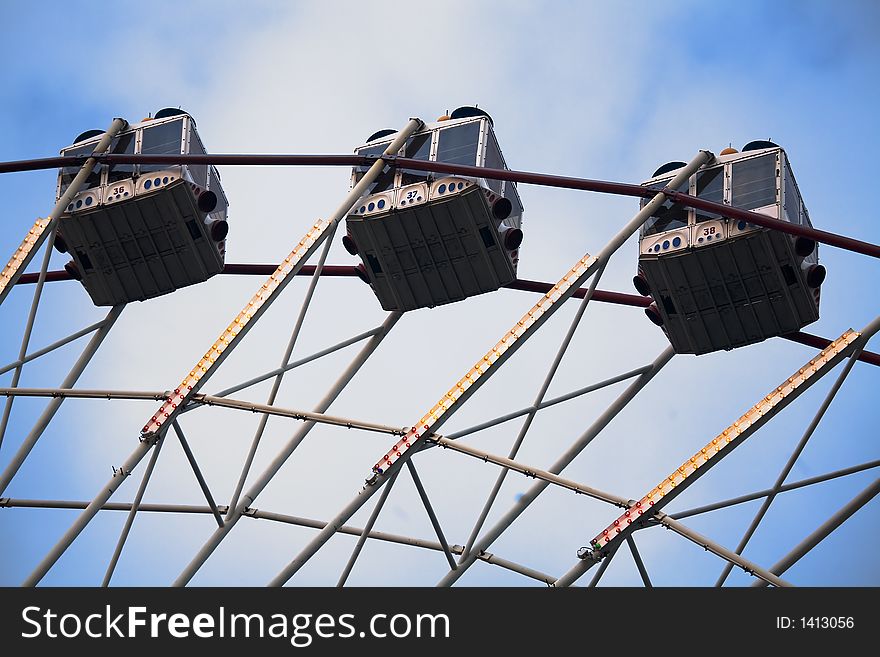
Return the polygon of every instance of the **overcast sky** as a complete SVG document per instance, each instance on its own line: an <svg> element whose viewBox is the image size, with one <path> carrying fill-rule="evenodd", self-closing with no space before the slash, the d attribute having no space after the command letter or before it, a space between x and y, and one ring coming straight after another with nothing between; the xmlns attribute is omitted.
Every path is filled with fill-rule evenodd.
<svg viewBox="0 0 880 657"><path fill-rule="evenodd" d="M510 168L639 183L663 163L768 137L786 148L815 227L880 243L873 197L877 126L880 9L872 2L613 3L585 2L155 2L137 6L83 1L0 3L1 161L51 156L86 129L105 128L116 115L134 122L166 106L180 106L193 115L208 151L220 153L348 153L381 127L401 128L412 115L429 121L458 106L476 104L490 112ZM564 477L637 499L816 353L811 348L775 339L731 352L676 357L567 470ZM399 426L413 424L537 299L529 293L503 290L448 306L408 312L329 412ZM79 386L147 390L173 389L259 286L261 278L218 276L203 284L127 307ZM89 500L136 446L140 428L159 404L152 402L67 401L4 496L19 498ZM221 167L230 209L227 263L277 263L316 219L330 215L348 190L349 171L339 168ZM525 214L519 277L554 282L585 252L595 253L638 210L635 200L521 185ZM253 507L326 521L357 493L372 464L394 443L385 436L322 427L314 429ZM490 551L557 577L570 568L577 550L617 516L617 509L551 486ZM669 343L639 309L592 303L548 394L552 397L648 363ZM683 509L770 487L834 379L828 376L679 498L670 510ZM877 459L878 371L858 363L789 477L794 480ZM112 583L122 585L166 585L175 578L216 526L210 516L139 515ZM312 538L314 530L245 518L197 575L193 584L265 584ZM577 307L570 301L442 430L449 433L530 404ZM768 567L877 477L870 471L779 496L745 556ZM800 585L880 585L877 503L863 509L785 575ZM432 450L414 459L449 542L464 543L499 469L447 451ZM869 323L880 311L877 260L824 246L819 256L828 269L820 318L808 331L831 338ZM218 503L228 502L258 421L251 414L211 409L185 415L180 421ZM294 355L299 358L380 324L386 316L367 286L354 279L322 279ZM203 391L210 393L278 366L308 283L302 277L290 285ZM0 509L0 585L20 583L77 516L72 510ZM517 459L544 468L554 462L623 388L623 383L540 413ZM655 585L712 585L724 563L671 533L652 528L635 537ZM370 541L350 576L350 585L434 585L448 569L443 554ZM53 207L54 171L0 175L3 210L0 255L5 260L34 221ZM99 584L126 515L107 511L98 516L44 580L45 584ZM47 284L31 345L44 345L103 317L77 282ZM278 404L309 410L357 352L354 346L288 374ZM178 443L166 442L144 501L204 503ZM403 473L375 528L433 540L433 532L410 479ZM760 501L689 519L686 524L729 547L735 547ZM334 585L356 539L336 536L291 582L303 585ZM33 287L21 285L2 306L0 361L15 361ZM56 387L81 348L81 341L25 368L21 386ZM611 261L599 288L631 293L638 246L631 238ZM21 398L0 452L4 468L45 404ZM253 467L252 481L299 426L295 420L271 419ZM459 585L536 585L536 581L478 562ZM506 454L521 424L516 420L462 440L493 453ZM489 526L534 482L511 473L490 516ZM632 557L621 552L602 579L605 584L639 585ZM328 263L355 264L336 237ZM144 464L113 499L132 500ZM237 393L237 397L265 402L267 384ZM735 571L728 583L746 585L752 579ZM370 504L349 523L363 526Z"/></svg>

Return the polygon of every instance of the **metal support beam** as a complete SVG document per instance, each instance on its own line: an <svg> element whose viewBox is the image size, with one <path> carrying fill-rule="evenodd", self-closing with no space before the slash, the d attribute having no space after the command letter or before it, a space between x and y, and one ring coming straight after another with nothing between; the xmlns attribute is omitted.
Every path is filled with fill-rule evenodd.
<svg viewBox="0 0 880 657"><path fill-rule="evenodd" d="M289 441L242 497L234 514L227 514L225 526L216 530L174 582L174 586L184 586L195 574L235 525L244 513L255 500L315 425L315 421L308 421ZM391 312L382 326L382 330L369 340L349 366L316 407L317 412L323 412L338 396L380 344L383 339L402 315L398 312Z"/></svg>
<svg viewBox="0 0 880 657"><path fill-rule="evenodd" d="M593 295L593 301L634 307L645 308L652 302L649 298L637 295L597 289ZM274 271L275 265L255 264L230 264L225 265L222 274L229 275L265 275ZM524 279L517 279L502 286L508 289L544 294L552 289L553 284L549 283ZM321 276L344 277L358 277L356 267L352 265L326 265ZM69 280L69 275L64 270L49 272L49 280ZM304 266L299 275L310 275L314 273L314 268L310 266ZM580 288L575 293L573 297L582 299L586 293L586 289ZM34 282L23 278L18 283Z"/></svg>
<svg viewBox="0 0 880 657"><path fill-rule="evenodd" d="M880 491L880 478L878 478L794 548L786 555L770 568L771 572L777 575L781 575L841 525L862 507L873 499ZM765 582L755 582L751 586L765 586Z"/></svg>
<svg viewBox="0 0 880 657"><path fill-rule="evenodd" d="M509 170L489 169L482 167L415 160L411 158L397 158L396 163L398 167L445 174L477 177L498 180L505 180L520 183L596 192L634 197L649 198L653 197L653 190L640 185L628 184ZM772 218L757 212L743 210L680 192L670 182L667 186L669 199L682 205L737 219L797 236L803 236L821 243L880 259L880 246L821 230ZM115 160L118 156L107 157Z"/></svg>
<svg viewBox="0 0 880 657"><path fill-rule="evenodd" d="M425 508L441 546L443 546L445 555L450 566L453 570L457 567L446 540L441 527L422 483L412 460L408 460L407 465L413 481Z"/></svg>
<svg viewBox="0 0 880 657"><path fill-rule="evenodd" d="M194 473L198 483L202 491L219 527L223 527L224 522L217 508L217 506L192 452L186 440L178 421L174 419L172 426L178 438L187 459Z"/></svg>
<svg viewBox="0 0 880 657"><path fill-rule="evenodd" d="M872 461L801 480L780 486L778 493L782 493L857 473L874 468L880 467L880 459ZM765 489L765 490L698 507L676 513L668 514L672 519L679 520L766 497L772 493L773 489Z"/></svg>
<svg viewBox="0 0 880 657"><path fill-rule="evenodd" d="M651 302L650 297L596 289L593 295L592 301L641 308L647 307ZM276 269L276 265L226 264L222 273L234 275L267 275ZM800 331L794 333L778 336L782 339L813 347L820 350L825 348L832 340ZM517 279L503 286L509 289L543 293L550 291L554 287L551 283ZM326 265L322 272L322 276L345 277L357 277L355 267L342 265ZM880 367L880 353L864 350L859 356L859 361ZM73 280L65 270L47 271L46 282L55 282ZM35 284L38 279L38 273L24 273L16 284ZM304 265L296 275L311 276L315 270L314 266ZM571 297L583 299L588 289L581 287ZM276 369L264 376L260 381L270 378L280 371ZM291 364L290 369L303 363L299 361L295 364Z"/></svg>
<svg viewBox="0 0 880 657"><path fill-rule="evenodd" d="M108 587L113 574L141 503L159 455L163 441L160 440L152 454L144 473L138 490L132 503L129 512L107 569L102 583L102 587Z"/></svg>
<svg viewBox="0 0 880 657"><path fill-rule="evenodd" d="M27 352L48 268L57 229L57 223L53 223L50 228L43 259L34 291L30 308L23 333L18 358L18 363L23 363ZM3 441L11 413L14 397L7 397L0 422L0 448ZM18 387L23 365L15 366L11 384L12 388Z"/></svg>
<svg viewBox="0 0 880 657"><path fill-rule="evenodd" d="M153 391L134 391L91 389L57 388L0 388L0 396L21 397L77 398L84 399L96 399L109 400L113 399L128 400L155 401L162 400L169 398L167 392Z"/></svg>
<svg viewBox="0 0 880 657"><path fill-rule="evenodd" d="M162 154L144 154L136 155L112 154L99 158L100 163L113 164L155 164L172 165L176 164L242 166L250 165L265 166L341 166L348 167L370 165L366 157L353 154L336 155L238 154L184 154L180 155ZM32 171L74 166L82 163L86 156L80 155L68 155L7 162L0 162L0 174L5 173Z"/></svg>
<svg viewBox="0 0 880 657"><path fill-rule="evenodd" d="M84 510L89 506L89 502L80 500L31 499L23 498L6 498L0 498L0 508L22 508L76 510ZM141 503L138 507L138 512L156 512L190 514L211 514L211 508L201 505ZM127 502L108 502L101 507L100 511L129 511L134 507L133 503ZM218 508L222 512L226 507L221 504Z"/></svg>
<svg viewBox="0 0 880 657"><path fill-rule="evenodd" d="M631 536L628 536L626 540L628 546L631 552L634 561L645 587L649 589L653 587L646 569L635 543Z"/></svg>
<svg viewBox="0 0 880 657"><path fill-rule="evenodd" d="M30 432L25 438L14 456L0 477L0 495L4 492L63 402L64 397L57 397L50 401ZM61 384L61 388L70 388L75 384L98 349L122 311L124 305L113 306L109 312L103 325L95 333Z"/></svg>
<svg viewBox="0 0 880 657"><path fill-rule="evenodd" d="M818 425L855 363L862 350L856 349L846 362L841 372L824 399L809 425L774 483L771 493L767 496L742 537L735 551L738 556L742 554L749 541L765 516L775 498ZM718 587L722 586L733 568L733 562L727 562L714 586Z"/></svg>
<svg viewBox="0 0 880 657"><path fill-rule="evenodd" d="M216 397L224 397L262 382L275 376L286 372L306 364L347 347L374 336L382 330L381 326L375 328L357 335L325 349L315 353L307 357L291 362L284 367L275 369L236 385L225 389L215 394Z"/></svg>
<svg viewBox="0 0 880 657"><path fill-rule="evenodd" d="M429 441L441 447L474 457L485 462L489 462L520 473L528 477L532 477L593 498L623 508L629 508L629 499L581 484L559 476L551 472L528 465L500 456L479 449L441 436L432 436Z"/></svg>
<svg viewBox="0 0 880 657"><path fill-rule="evenodd" d="M550 586L555 579L554 577L532 568L518 564L488 552L483 552L477 558L481 561L501 567L524 576L538 581ZM453 554L460 554L464 546L453 546Z"/></svg>
<svg viewBox="0 0 880 657"><path fill-rule="evenodd" d="M390 435L403 435L407 429L388 425L369 422L350 418L262 404L241 400L205 395L200 393L194 396L190 406L186 410L198 408L202 406L213 406L305 421L309 420L318 423ZM115 399L156 401L169 399L170 391L132 391L93 389L49 388L0 388L0 396L11 396L96 399L107 400Z"/></svg>
<svg viewBox="0 0 880 657"><path fill-rule="evenodd" d="M592 301L639 308L645 308L652 303L652 299L638 295L605 290L595 289L592 295ZM516 279L502 287L510 289L544 294L552 289L552 283L522 279ZM589 289L581 287L574 293L573 298L584 299Z"/></svg>
<svg viewBox="0 0 880 657"><path fill-rule="evenodd" d="M453 440L478 432L527 414L533 410L541 410L577 397L629 379L639 375L650 369L650 364L628 372L545 401L537 406L531 406L509 413L462 430L447 434L446 437Z"/></svg>
<svg viewBox="0 0 880 657"><path fill-rule="evenodd" d="M428 161L397 157L394 163L399 168L497 180L634 197L649 197L653 191L640 185L518 171ZM316 166L369 166L372 160L368 157L347 155L294 155L270 154L150 155L107 154L98 158L103 163L130 164L169 164L262 165L285 166L299 165ZM822 243L880 259L880 246L801 225L773 219L765 215L728 206L670 190L670 198L680 204L738 219L791 234L804 236ZM80 155L0 163L0 173L36 170L74 165L83 160Z"/></svg>
<svg viewBox="0 0 880 657"><path fill-rule="evenodd" d="M652 302L650 298L626 293L596 289L591 301L641 308L645 308ZM253 264L226 264L221 274L234 275L269 275L276 269L277 265ZM782 339L813 347L820 350L828 346L832 340L800 331L794 333L778 336ZM517 279L501 287L516 290L535 292L543 294L552 289L553 283L542 282L523 279ZM343 265L326 265L320 275L325 276L354 278L358 276L355 266ZM55 282L72 280L70 274L64 270L47 271L46 282ZM880 367L880 354L864 350L859 356L859 360ZM38 280L38 274L21 274L17 284L35 284ZM312 276L316 266L304 265L295 275ZM586 288L581 287L571 297L583 299L587 292ZM265 375L260 381L270 378L282 370L277 369ZM291 364L290 369L303 363L299 361L296 365ZM0 373L9 370L3 369Z"/></svg>
<svg viewBox="0 0 880 657"><path fill-rule="evenodd" d="M669 361L674 356L674 351L670 345L658 357L653 363L651 369L641 375L627 387L555 463L547 470L553 474L557 474L570 464L583 450L652 379ZM473 550L477 552L485 550L517 519L546 488L550 484L541 480L533 485L518 501L475 545ZM450 586L474 563L470 558L459 566L459 570L448 572L439 582L437 586Z"/></svg>
<svg viewBox="0 0 880 657"><path fill-rule="evenodd" d="M460 554L464 546L456 545L442 545L436 541L432 541L378 531L374 531L368 533L368 538L383 541L438 551L449 551L453 554ZM491 553L483 553L479 556L480 560L509 570L549 585L555 578L536 570L508 560ZM251 518L271 520L320 530L326 527L326 522L292 516L254 509L249 509L244 515ZM345 525L338 528L338 533L356 536L363 535L364 529ZM4 506L0 498L0 507Z"/></svg>
<svg viewBox="0 0 880 657"><path fill-rule="evenodd" d="M328 253L332 245L333 238L338 224L334 224L330 230L330 234L321 253L314 273L308 287L298 316L281 361L280 369L282 370L290 364L290 359L311 302ZM232 513L237 505L255 456L269 419L269 414L262 414L261 416L238 480L229 504ZM284 371L277 373L271 389L266 404L270 406L274 405L284 376Z"/></svg>
<svg viewBox="0 0 880 657"><path fill-rule="evenodd" d="M821 350L827 347L832 341L827 338L800 331L798 332L780 336L780 337L789 341L808 346ZM880 353L873 352L863 349L858 356L858 361L880 367Z"/></svg>
<svg viewBox="0 0 880 657"><path fill-rule="evenodd" d="M337 583L337 588L343 587L361 551L369 533L372 529L386 501L397 478L397 472L390 479L387 485L382 492L369 518Z"/></svg>
<svg viewBox="0 0 880 657"><path fill-rule="evenodd" d="M370 422L322 413L313 412L255 403L247 401L231 399L199 394L194 397L193 404L214 406L288 418L360 430L390 435L401 435L406 432L405 428Z"/></svg>
<svg viewBox="0 0 880 657"><path fill-rule="evenodd" d="M68 344L80 338L101 328L106 322L106 320L102 320L85 328L27 355L20 359L0 368L0 375L21 366Z"/></svg>
<svg viewBox="0 0 880 657"><path fill-rule="evenodd" d="M459 545L449 545L443 546L437 542L373 530L369 534L367 538L438 551L449 551L453 554L460 554L464 546ZM487 552L478 556L480 560L550 585L556 578L536 570L508 560ZM251 518L271 520L320 530L327 526L327 522L254 509L249 509L244 515ZM360 528L344 525L338 529L338 533L356 536L362 535L364 530ZM4 501L0 498L0 508Z"/></svg>
<svg viewBox="0 0 880 657"><path fill-rule="evenodd" d="M781 579L771 572L744 558L740 555L714 542L663 514L658 520L661 524L718 556L742 568L747 573L759 578L764 582L779 587L790 587L791 584Z"/></svg>
<svg viewBox="0 0 880 657"><path fill-rule="evenodd" d="M437 551L449 550L454 554L459 554L464 547L457 545L441 546L438 542L379 531L371 531L367 538L375 540ZM89 503L85 501L55 500L40 500L13 498L0 498L0 508L86 509ZM256 509L248 509L243 516L253 519L259 519L321 530L327 522ZM536 570L508 560L491 553L482 553L479 558L483 561L550 585L556 578ZM138 512L190 514L209 514L213 511L207 506L168 504L140 503ZM135 506L131 503L109 502L102 507L101 511L129 511ZM364 529L349 526L342 526L339 533L360 537ZM220 505L216 508L223 514L228 510L227 505Z"/></svg>

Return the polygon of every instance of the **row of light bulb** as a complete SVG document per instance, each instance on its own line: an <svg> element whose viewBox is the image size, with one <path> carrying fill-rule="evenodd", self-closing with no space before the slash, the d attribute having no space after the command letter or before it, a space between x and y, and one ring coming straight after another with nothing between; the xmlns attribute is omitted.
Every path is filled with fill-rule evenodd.
<svg viewBox="0 0 880 657"><path fill-rule="evenodd" d="M27 234L22 242L0 274L0 296L4 292L20 268L25 265L30 253L50 222L49 219L38 218Z"/></svg>
<svg viewBox="0 0 880 657"><path fill-rule="evenodd" d="M498 343L461 378L418 422L373 466L373 473L380 474L390 467L421 438L429 434L432 426L485 374L514 343L525 337L536 321L546 313L562 297L564 293L586 275L597 260L595 256L586 255L567 272L565 276L548 291L501 339Z"/></svg>
<svg viewBox="0 0 880 657"><path fill-rule="evenodd" d="M282 282L290 275L294 268L306 255L310 249L331 224L324 220L318 220L267 280L201 359L183 380L173 393L144 426L142 430L143 434L157 431L175 415L176 409L187 401L198 389L200 380L208 375L224 351L230 347L237 337L258 311L269 299Z"/></svg>
<svg viewBox="0 0 880 657"><path fill-rule="evenodd" d="M623 531L643 514L651 515L659 510L660 505L671 501L673 491L689 477L723 451L735 440L754 425L792 392L825 367L833 358L850 345L859 337L860 333L849 329L829 345L797 372L765 397L654 488L644 497L629 508L616 520L591 541L593 548L598 550L606 546L612 540L621 535Z"/></svg>

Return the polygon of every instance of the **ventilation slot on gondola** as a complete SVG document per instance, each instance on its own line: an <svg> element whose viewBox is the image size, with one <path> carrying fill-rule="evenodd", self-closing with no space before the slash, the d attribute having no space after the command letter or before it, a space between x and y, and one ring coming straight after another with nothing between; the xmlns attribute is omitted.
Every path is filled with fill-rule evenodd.
<svg viewBox="0 0 880 657"><path fill-rule="evenodd" d="M88 255L80 251L76 252L78 258L82 264L85 270L91 270L94 268Z"/></svg>
<svg viewBox="0 0 880 657"><path fill-rule="evenodd" d="M193 240L197 240L202 237L201 233L195 220L190 220L186 222L186 226Z"/></svg>
<svg viewBox="0 0 880 657"><path fill-rule="evenodd" d="M491 248L495 246L495 241L491 232L488 226L483 226L485 227L480 228L479 232L482 239L483 243L486 248Z"/></svg>
<svg viewBox="0 0 880 657"><path fill-rule="evenodd" d="M382 273L382 268L377 258L371 254L366 254L367 259L370 266L373 272L377 274Z"/></svg>

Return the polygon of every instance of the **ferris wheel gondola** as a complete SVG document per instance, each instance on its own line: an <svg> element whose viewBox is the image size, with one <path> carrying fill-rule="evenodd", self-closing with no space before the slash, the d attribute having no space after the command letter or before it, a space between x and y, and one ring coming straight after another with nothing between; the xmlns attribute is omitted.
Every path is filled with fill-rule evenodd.
<svg viewBox="0 0 880 657"><path fill-rule="evenodd" d="M515 183L474 177L436 175L414 170L400 169L385 171L346 218L347 233L342 239L347 252L362 258L357 273L370 284L384 309L405 311L451 303L498 289L515 279L523 233L521 229L523 209ZM461 107L412 135L398 154L403 157L439 162L507 169L495 137L492 118L483 110L473 107ZM358 155L377 156L385 150L397 132L380 129L355 151ZM360 180L367 168L357 166L352 173L352 186Z"/></svg>
<svg viewBox="0 0 880 657"><path fill-rule="evenodd" d="M654 300L645 311L651 321L661 327L678 353L702 354L720 350L728 350L797 331L819 318L819 293L826 271L818 261L818 247L814 241L705 211L667 200L640 228L638 273L632 282L639 293ZM812 226L785 151L771 141L752 141L741 152L728 148L690 177L677 191L803 226ZM662 190L684 163L674 162L659 167L644 186Z"/></svg>
<svg viewBox="0 0 880 657"><path fill-rule="evenodd" d="M82 284L96 306L113 305L152 298L201 282L222 271L224 261L228 203L215 166L200 164L190 165L115 164L97 166L61 215L55 243L59 251L69 253L73 259L64 268ZM109 151L113 154L202 154L206 153L191 115L176 107L157 111L156 116L128 126L113 139ZM91 130L80 134L72 145L61 150L62 155L90 155L103 132ZM77 165L59 170L55 200L60 198L78 171Z"/></svg>

